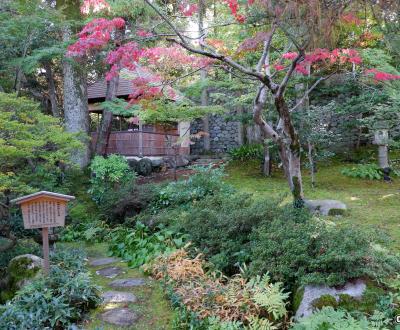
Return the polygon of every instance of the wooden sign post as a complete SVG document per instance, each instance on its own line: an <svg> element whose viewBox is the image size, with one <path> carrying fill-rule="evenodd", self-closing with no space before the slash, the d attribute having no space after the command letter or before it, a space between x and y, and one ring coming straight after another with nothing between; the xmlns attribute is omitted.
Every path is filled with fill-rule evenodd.
<svg viewBox="0 0 400 330"><path fill-rule="evenodd" d="M21 206L23 218L24 226L25 229L35 229L42 228L42 238L44 262L44 273L49 274L49 238L48 236L49 228L63 226L65 225L66 206L69 201L75 199L75 197L46 191L41 191L36 193L18 198L11 201L11 202Z"/></svg>

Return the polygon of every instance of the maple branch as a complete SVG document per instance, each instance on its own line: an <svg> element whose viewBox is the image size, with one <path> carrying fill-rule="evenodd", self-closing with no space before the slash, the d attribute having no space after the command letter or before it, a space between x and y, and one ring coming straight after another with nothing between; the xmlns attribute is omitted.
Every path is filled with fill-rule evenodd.
<svg viewBox="0 0 400 330"><path fill-rule="evenodd" d="M288 111L292 112L298 108L305 100L308 96L321 82L326 80L336 73L336 72L324 77L320 77L304 94L303 96L297 104Z"/></svg>
<svg viewBox="0 0 400 330"><path fill-rule="evenodd" d="M256 67L258 72L260 72L262 67L265 63L265 61L269 53L269 51L274 33L275 33L276 27L275 22L272 26L271 30L267 39L264 43L264 47L262 55Z"/></svg>
<svg viewBox="0 0 400 330"><path fill-rule="evenodd" d="M171 38L167 38L168 41L178 44L187 50L193 53L216 59L223 62L240 71L248 75L255 77L270 88L271 88L271 81L268 76L262 74L253 70L249 69L234 61L230 58L220 54L211 51L207 51L195 48L188 43L185 38L165 15L154 5L148 0L143 0L148 4L167 24L176 34L180 40L178 40Z"/></svg>
<svg viewBox="0 0 400 330"><path fill-rule="evenodd" d="M267 90L265 85L260 85L257 95L254 101L253 112L253 120L261 129L263 136L267 138L272 138L275 142L279 142L279 136L277 132L262 118L262 112L265 106L267 99Z"/></svg>
<svg viewBox="0 0 400 330"><path fill-rule="evenodd" d="M286 74L278 88L276 95L278 98L282 97L289 81L297 65L301 58L303 58L304 54L304 51L300 51L299 53L293 61L290 66L289 69Z"/></svg>
<svg viewBox="0 0 400 330"><path fill-rule="evenodd" d="M268 86L272 85L271 84L270 78L262 74L253 70L249 69L234 61L230 58L220 54L214 52L197 49L191 46L184 41L180 41L175 39L167 38L167 40L178 44L187 50L193 53L216 59L227 64L232 67L248 75L255 77L262 82Z"/></svg>

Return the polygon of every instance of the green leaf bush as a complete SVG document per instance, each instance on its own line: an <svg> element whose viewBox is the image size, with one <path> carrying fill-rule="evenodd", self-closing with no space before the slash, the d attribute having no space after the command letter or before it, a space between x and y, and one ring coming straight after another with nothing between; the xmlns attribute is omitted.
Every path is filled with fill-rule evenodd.
<svg viewBox="0 0 400 330"><path fill-rule="evenodd" d="M375 236L369 234L355 226L339 226L314 218L307 211L285 206L274 220L265 222L253 232L253 242L251 258L251 272L261 274L268 271L274 281L280 281L293 288L298 285L311 283L313 284L340 285L353 278L367 278L376 279L383 278L400 270L400 260L398 256L392 254L387 250L375 243Z"/></svg>
<svg viewBox="0 0 400 330"><path fill-rule="evenodd" d="M124 157L117 155L111 155L106 158L99 156L94 157L90 165L90 169L92 174L90 181L90 186L89 193L102 211L107 215L112 212L112 210L120 199L134 189L136 174L131 170L127 161Z"/></svg>
<svg viewBox="0 0 400 330"><path fill-rule="evenodd" d="M100 289L92 283L89 275L84 268L85 256L80 251L68 250L63 250L51 256L52 265L49 276L45 277L41 277L35 280L21 289L14 298L5 304L0 306L0 329L64 329L69 327L82 319L83 315L102 301L101 300L98 293Z"/></svg>
<svg viewBox="0 0 400 330"><path fill-rule="evenodd" d="M134 228L118 227L112 230L110 234L111 238L109 248L112 255L120 257L127 262L130 267L138 267L150 262L152 260L163 253L169 253L184 246L186 242L186 237L180 233L164 228L158 228L153 232L146 226L140 222L137 222Z"/></svg>
<svg viewBox="0 0 400 330"><path fill-rule="evenodd" d="M233 160L237 160L244 161L252 159L262 160L263 156L263 146L260 144L245 144L239 147L235 148L234 148L229 151L229 155L231 156Z"/></svg>

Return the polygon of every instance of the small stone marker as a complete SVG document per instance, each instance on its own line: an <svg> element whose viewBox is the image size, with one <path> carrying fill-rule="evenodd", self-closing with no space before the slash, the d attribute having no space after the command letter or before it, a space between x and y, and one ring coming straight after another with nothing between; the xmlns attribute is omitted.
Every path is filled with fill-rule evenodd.
<svg viewBox="0 0 400 330"><path fill-rule="evenodd" d="M96 271L96 274L99 275L106 277L111 279L115 277L123 272L121 268L119 267L107 267Z"/></svg>
<svg viewBox="0 0 400 330"><path fill-rule="evenodd" d="M130 287L141 286L145 284L146 282L144 279L140 278L129 278L127 279L117 279L108 284L110 285L108 286L115 288L125 288Z"/></svg>
<svg viewBox="0 0 400 330"><path fill-rule="evenodd" d="M35 229L42 228L42 233L44 264L44 271L47 275L49 271L49 249L48 228L63 226L65 225L66 206L69 201L75 199L75 197L46 191L41 191L36 193L25 196L12 200L11 202L21 206L23 218L24 226L25 229Z"/></svg>
<svg viewBox="0 0 400 330"><path fill-rule="evenodd" d="M115 308L105 312L100 316L102 320L108 323L119 326L129 326L133 324L137 321L138 317L138 315L129 309L127 308Z"/></svg>
<svg viewBox="0 0 400 330"><path fill-rule="evenodd" d="M107 291L102 294L103 302L103 303L107 304L108 303L133 303L137 301L137 299L135 295L129 292L121 291Z"/></svg>

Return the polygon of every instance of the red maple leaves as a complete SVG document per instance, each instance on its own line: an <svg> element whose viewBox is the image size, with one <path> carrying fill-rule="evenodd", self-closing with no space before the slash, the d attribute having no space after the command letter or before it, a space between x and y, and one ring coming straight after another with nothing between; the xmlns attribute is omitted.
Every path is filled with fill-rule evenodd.
<svg viewBox="0 0 400 330"><path fill-rule="evenodd" d="M103 47L109 42L111 38L111 34L114 30L123 28L125 25L124 19L120 18L115 18L111 20L103 18L94 19L86 25L78 35L79 39L73 44L68 47L67 52L67 56L73 57L74 56L78 57L87 54L91 50L95 49L99 49Z"/></svg>

